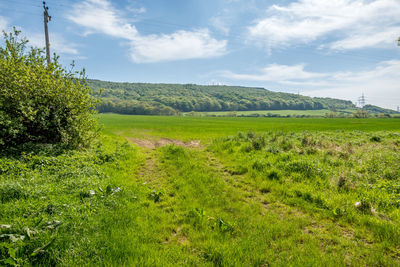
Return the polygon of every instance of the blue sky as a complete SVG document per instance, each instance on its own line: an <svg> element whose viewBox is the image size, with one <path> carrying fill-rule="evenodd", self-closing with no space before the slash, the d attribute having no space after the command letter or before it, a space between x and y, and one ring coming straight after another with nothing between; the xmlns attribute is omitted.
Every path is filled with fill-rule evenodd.
<svg viewBox="0 0 400 267"><path fill-rule="evenodd" d="M48 0L49 12L53 19L49 24L51 49L60 55L65 66L74 59L78 68L85 67L89 78L114 81L240 85L263 87L270 90L297 93L313 96L332 97L356 101L364 92L368 103L394 109L400 106L400 48L397 44L397 39L400 35L400 0L394 0L270 0L121 0L117 1L103 0L88 0L76 1ZM26 0L0 1L0 29L10 30L13 25L19 27L34 46L44 47L42 1Z"/></svg>

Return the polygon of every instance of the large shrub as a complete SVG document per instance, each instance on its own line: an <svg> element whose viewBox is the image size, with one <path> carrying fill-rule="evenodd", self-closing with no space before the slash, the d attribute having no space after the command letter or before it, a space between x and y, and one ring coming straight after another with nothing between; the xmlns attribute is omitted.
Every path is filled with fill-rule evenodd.
<svg viewBox="0 0 400 267"><path fill-rule="evenodd" d="M20 32L14 29L13 33L4 33L4 43L0 50L0 147L14 147L28 143L41 143L60 144L73 148L87 146L96 133L97 126L94 117L96 99L91 95L91 91L86 83L84 71L78 72L64 69L58 62L58 58L54 57L53 61L48 66L42 49L34 48L27 48L28 41L20 37Z"/></svg>
<svg viewBox="0 0 400 267"><path fill-rule="evenodd" d="M360 109L359 109L351 115L353 116L351 117L358 118L368 118L369 116L369 115L368 111Z"/></svg>

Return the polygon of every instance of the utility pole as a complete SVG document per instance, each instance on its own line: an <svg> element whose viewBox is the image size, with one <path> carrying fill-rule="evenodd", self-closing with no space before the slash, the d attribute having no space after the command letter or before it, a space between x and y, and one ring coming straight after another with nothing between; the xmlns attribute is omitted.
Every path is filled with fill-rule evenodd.
<svg viewBox="0 0 400 267"><path fill-rule="evenodd" d="M51 16L49 16L48 11L49 8L46 6L46 2L43 1L44 15L44 26L45 32L46 50L46 54L47 64L49 65L51 64L50 51L50 46L48 28L48 22L51 21Z"/></svg>

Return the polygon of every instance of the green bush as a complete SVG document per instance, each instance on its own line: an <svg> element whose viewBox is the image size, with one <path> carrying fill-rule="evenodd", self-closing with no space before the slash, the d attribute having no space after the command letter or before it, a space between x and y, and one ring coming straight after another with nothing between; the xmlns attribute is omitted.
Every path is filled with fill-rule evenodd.
<svg viewBox="0 0 400 267"><path fill-rule="evenodd" d="M96 122L94 118L96 99L90 95L91 91L86 83L84 71L79 72L65 70L58 62L58 57L55 56L51 64L46 65L46 57L41 49L33 48L27 49L28 40L20 38L20 32L14 29L13 33L4 33L4 47L0 47L0 147L6 148L19 146L27 143L42 144L61 144L71 148L76 148L88 145L97 132Z"/></svg>
<svg viewBox="0 0 400 267"><path fill-rule="evenodd" d="M359 109L351 115L353 116L351 117L356 118L367 118L371 116L369 114L368 111L360 109Z"/></svg>

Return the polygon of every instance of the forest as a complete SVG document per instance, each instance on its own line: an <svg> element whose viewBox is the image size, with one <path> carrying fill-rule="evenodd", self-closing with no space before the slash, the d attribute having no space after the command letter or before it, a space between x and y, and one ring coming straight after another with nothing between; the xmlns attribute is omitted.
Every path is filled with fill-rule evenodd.
<svg viewBox="0 0 400 267"><path fill-rule="evenodd" d="M231 111L278 110L313 110L330 109L334 110L347 109L356 109L355 105L350 101L328 98L315 98L289 93L275 92L261 88L255 88L236 86L220 86L185 84L160 84L108 82L97 80L88 80L89 85L96 93L100 93L101 97L101 102L98 106L98 112L103 113L112 112L122 114L151 115L176 115L182 112Z"/></svg>
<svg viewBox="0 0 400 267"><path fill-rule="evenodd" d="M394 110L388 109L387 109L373 105L368 104L363 107L363 109L370 113L374 113L389 114L399 114L399 112Z"/></svg>

